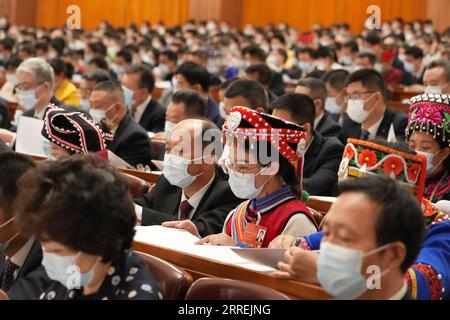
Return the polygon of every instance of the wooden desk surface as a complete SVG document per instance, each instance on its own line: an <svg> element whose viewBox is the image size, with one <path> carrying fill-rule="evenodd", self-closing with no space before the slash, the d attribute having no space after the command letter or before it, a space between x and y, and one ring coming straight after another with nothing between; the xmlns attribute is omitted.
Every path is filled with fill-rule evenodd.
<svg viewBox="0 0 450 320"><path fill-rule="evenodd" d="M195 279L206 277L216 277L234 279L258 284L275 289L297 299L306 300L323 300L331 298L323 289L317 286L295 281L279 279L272 276L266 273L254 271L237 266L220 262L213 260L154 245L138 242L134 242L133 247L134 250L146 253L160 258L174 264L188 272Z"/></svg>

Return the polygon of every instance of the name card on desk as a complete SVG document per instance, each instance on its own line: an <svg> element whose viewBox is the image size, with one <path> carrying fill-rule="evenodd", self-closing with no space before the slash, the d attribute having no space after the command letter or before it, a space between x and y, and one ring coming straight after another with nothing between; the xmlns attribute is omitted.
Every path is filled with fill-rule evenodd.
<svg viewBox="0 0 450 320"><path fill-rule="evenodd" d="M276 269L278 268L278 263L284 261L285 249L276 249L262 248L258 249L250 248L233 248L232 251L241 257L249 261Z"/></svg>

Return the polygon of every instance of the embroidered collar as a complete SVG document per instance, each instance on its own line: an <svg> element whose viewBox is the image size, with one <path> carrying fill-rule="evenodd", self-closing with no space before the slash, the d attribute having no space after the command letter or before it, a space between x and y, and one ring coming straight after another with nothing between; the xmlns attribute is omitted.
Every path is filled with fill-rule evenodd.
<svg viewBox="0 0 450 320"><path fill-rule="evenodd" d="M279 190L260 199L252 199L249 204L247 211L251 214L257 216L257 211L263 214L269 212L281 204L289 200L296 198L291 189L288 185L283 185Z"/></svg>

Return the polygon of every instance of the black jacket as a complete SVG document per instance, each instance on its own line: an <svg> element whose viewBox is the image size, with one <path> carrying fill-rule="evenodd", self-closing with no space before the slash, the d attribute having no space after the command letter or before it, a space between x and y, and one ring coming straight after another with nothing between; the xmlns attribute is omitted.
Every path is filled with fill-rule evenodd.
<svg viewBox="0 0 450 320"><path fill-rule="evenodd" d="M164 131L166 110L155 100L151 99L144 112L141 118L139 123L146 131L155 133Z"/></svg>
<svg viewBox="0 0 450 320"><path fill-rule="evenodd" d="M238 199L231 190L225 177L217 171L215 178L203 197L193 215L191 220L196 226L201 236L220 233L221 232L226 218L230 211L237 207L243 200ZM163 175L149 194L137 200L136 203L144 207L142 214L142 220L141 225L145 226L152 225L159 225L167 221L178 220L178 211L182 193L182 189L171 185Z"/></svg>
<svg viewBox="0 0 450 320"><path fill-rule="evenodd" d="M309 194L319 196L332 196L339 176L337 175L344 149L343 144L335 137L323 137L315 131L312 143L306 152L303 174L303 187Z"/></svg>
<svg viewBox="0 0 450 320"><path fill-rule="evenodd" d="M15 284L28 275L39 268L42 262L42 251L40 243L38 241L34 241L29 253L18 273L16 278L11 288L13 288ZM0 251L0 276L2 276L4 271L5 263L5 253Z"/></svg>
<svg viewBox="0 0 450 320"><path fill-rule="evenodd" d="M390 131L391 125L393 125L395 134L398 140L403 141L405 140L405 129L407 125L408 121L407 115L405 113L388 108L386 108L384 115L377 132L377 137L387 139ZM348 138L353 138L360 139L361 135L361 124L359 124L350 119L348 115L344 113L343 124L343 128L339 137L342 143L346 144Z"/></svg>
<svg viewBox="0 0 450 320"><path fill-rule="evenodd" d="M334 120L331 114L325 111L325 112L322 118L315 129L318 133L319 133L324 137L335 137L340 133L341 129L341 128L338 123Z"/></svg>
<svg viewBox="0 0 450 320"><path fill-rule="evenodd" d="M127 114L120 123L114 135L113 142L109 145L108 149L128 163L133 166L137 166L139 164L151 166L152 152L150 141L148 133Z"/></svg>

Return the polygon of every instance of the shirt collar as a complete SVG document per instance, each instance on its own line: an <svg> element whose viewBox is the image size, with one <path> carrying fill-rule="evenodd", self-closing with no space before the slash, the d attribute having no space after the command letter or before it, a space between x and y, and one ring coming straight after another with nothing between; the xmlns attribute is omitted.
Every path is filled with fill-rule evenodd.
<svg viewBox="0 0 450 320"><path fill-rule="evenodd" d="M388 299L391 300L402 300L406 294L408 289L407 285L404 281L401 289L390 298Z"/></svg>
<svg viewBox="0 0 450 320"><path fill-rule="evenodd" d="M281 204L289 200L296 198L291 189L289 185L285 185L275 192L264 197L259 199L251 199L249 206L249 211L256 213L256 210L262 214L271 210Z"/></svg>
<svg viewBox="0 0 450 320"><path fill-rule="evenodd" d="M381 117L377 122L368 129L367 130L369 133L369 138L372 139L376 138L378 130L380 126L383 119L383 117Z"/></svg>
<svg viewBox="0 0 450 320"><path fill-rule="evenodd" d="M317 129L317 125L318 126L320 122L323 118L325 114L325 113L324 111L321 115L314 120L314 129Z"/></svg>
<svg viewBox="0 0 450 320"><path fill-rule="evenodd" d="M135 110L136 114L142 114L145 110L147 106L150 102L152 99L152 95L149 94L148 98L141 104L137 106Z"/></svg>
<svg viewBox="0 0 450 320"><path fill-rule="evenodd" d="M190 203L189 204L193 207L193 211L195 212L203 197L211 185L215 177L215 173L213 176L207 184L198 191L191 197L188 199L183 190L180 203L181 203L186 200Z"/></svg>
<svg viewBox="0 0 450 320"><path fill-rule="evenodd" d="M34 242L34 239L30 239L25 245L10 258L11 262L12 262L20 268L22 267L29 253Z"/></svg>
<svg viewBox="0 0 450 320"><path fill-rule="evenodd" d="M46 112L47 110L47 108L43 108L41 111L37 112L34 113L34 117L37 119L43 120Z"/></svg>

